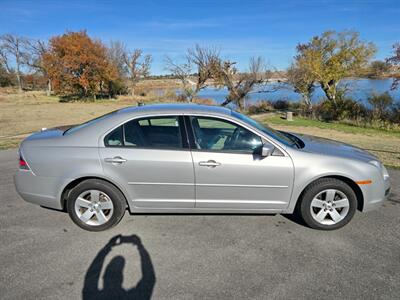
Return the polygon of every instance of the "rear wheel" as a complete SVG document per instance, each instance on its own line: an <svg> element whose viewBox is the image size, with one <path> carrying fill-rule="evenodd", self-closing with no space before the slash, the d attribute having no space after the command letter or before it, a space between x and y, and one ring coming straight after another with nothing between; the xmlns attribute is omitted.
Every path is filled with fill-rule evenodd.
<svg viewBox="0 0 400 300"><path fill-rule="evenodd" d="M347 224L351 220L355 213L357 205L357 201L356 196L351 187L344 182L340 180L332 178L323 178L316 181L307 187L303 194L299 208L301 216L307 225L315 229L332 230L340 228Z"/></svg>
<svg viewBox="0 0 400 300"><path fill-rule="evenodd" d="M68 212L73 222L85 230L94 231L102 231L111 228L119 222L123 216L126 208L125 199L121 192L114 186L106 181L95 179L89 179L80 183L70 192L67 203Z"/></svg>

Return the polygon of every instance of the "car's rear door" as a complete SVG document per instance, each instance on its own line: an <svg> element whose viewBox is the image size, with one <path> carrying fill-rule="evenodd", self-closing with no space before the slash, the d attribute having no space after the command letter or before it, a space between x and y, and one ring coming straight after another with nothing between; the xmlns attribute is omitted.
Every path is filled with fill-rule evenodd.
<svg viewBox="0 0 400 300"><path fill-rule="evenodd" d="M195 204L194 175L192 158L188 145L183 116L173 115L155 116L131 120L111 131L104 139L104 147L100 147L100 153L101 161L105 174L123 184L129 192L132 203L138 208L193 208Z"/></svg>
<svg viewBox="0 0 400 300"><path fill-rule="evenodd" d="M267 157L261 157L259 154L264 141L255 133L231 121L213 117L189 116L184 120L192 130L190 135L193 142L192 154L195 172L196 188L196 208L210 208L234 210L239 209L266 209L279 210L287 207L291 195L293 180L293 165L290 157L281 152L277 151L272 155Z"/></svg>

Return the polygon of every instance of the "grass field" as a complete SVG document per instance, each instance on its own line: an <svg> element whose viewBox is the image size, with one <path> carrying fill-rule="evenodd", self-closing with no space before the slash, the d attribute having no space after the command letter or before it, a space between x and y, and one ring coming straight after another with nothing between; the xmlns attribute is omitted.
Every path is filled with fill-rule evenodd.
<svg viewBox="0 0 400 300"><path fill-rule="evenodd" d="M9 94L0 91L0 149L17 147L20 141L27 135L44 127L49 128L62 125L67 125L80 123L114 110L131 105L137 105L137 102L153 103L166 101L165 98L152 96L131 98L127 96L111 100L99 100L95 102L82 102L60 103L58 97L47 97L43 92L28 92L21 94ZM344 124L328 123L308 119L296 118L291 122L281 118L279 114L265 114L253 116L258 120L267 124L274 128L287 131L324 137L352 144L368 150L375 154L388 166L400 168L400 131L375 129L358 127Z"/></svg>

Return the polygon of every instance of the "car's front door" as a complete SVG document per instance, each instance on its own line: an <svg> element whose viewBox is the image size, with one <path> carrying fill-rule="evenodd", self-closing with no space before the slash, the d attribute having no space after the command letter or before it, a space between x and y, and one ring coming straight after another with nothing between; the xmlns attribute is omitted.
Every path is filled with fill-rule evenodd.
<svg viewBox="0 0 400 300"><path fill-rule="evenodd" d="M288 205L292 189L293 179L293 165L290 157L278 151L267 157L261 157L260 153L264 141L255 133L233 122L227 120L211 117L190 116L185 119L192 129L194 145L192 152L195 171L196 195L196 208L212 208L233 210L238 209L283 209Z"/></svg>
<svg viewBox="0 0 400 300"><path fill-rule="evenodd" d="M182 116L154 116L129 121L110 132L104 139L104 147L100 147L100 154L104 172L107 176L124 184L129 193L133 205L140 208L193 208L195 204L194 176L192 158L188 146L186 134Z"/></svg>

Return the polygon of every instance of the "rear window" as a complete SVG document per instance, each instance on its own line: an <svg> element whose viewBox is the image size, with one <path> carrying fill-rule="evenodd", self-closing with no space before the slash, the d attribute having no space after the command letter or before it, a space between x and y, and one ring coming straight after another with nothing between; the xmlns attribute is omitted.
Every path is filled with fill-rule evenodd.
<svg viewBox="0 0 400 300"><path fill-rule="evenodd" d="M71 127L65 131L64 131L63 135L67 135L80 130L88 126L96 123L104 119L117 112L118 111L113 111L111 112L96 118L88 121L84 123Z"/></svg>

